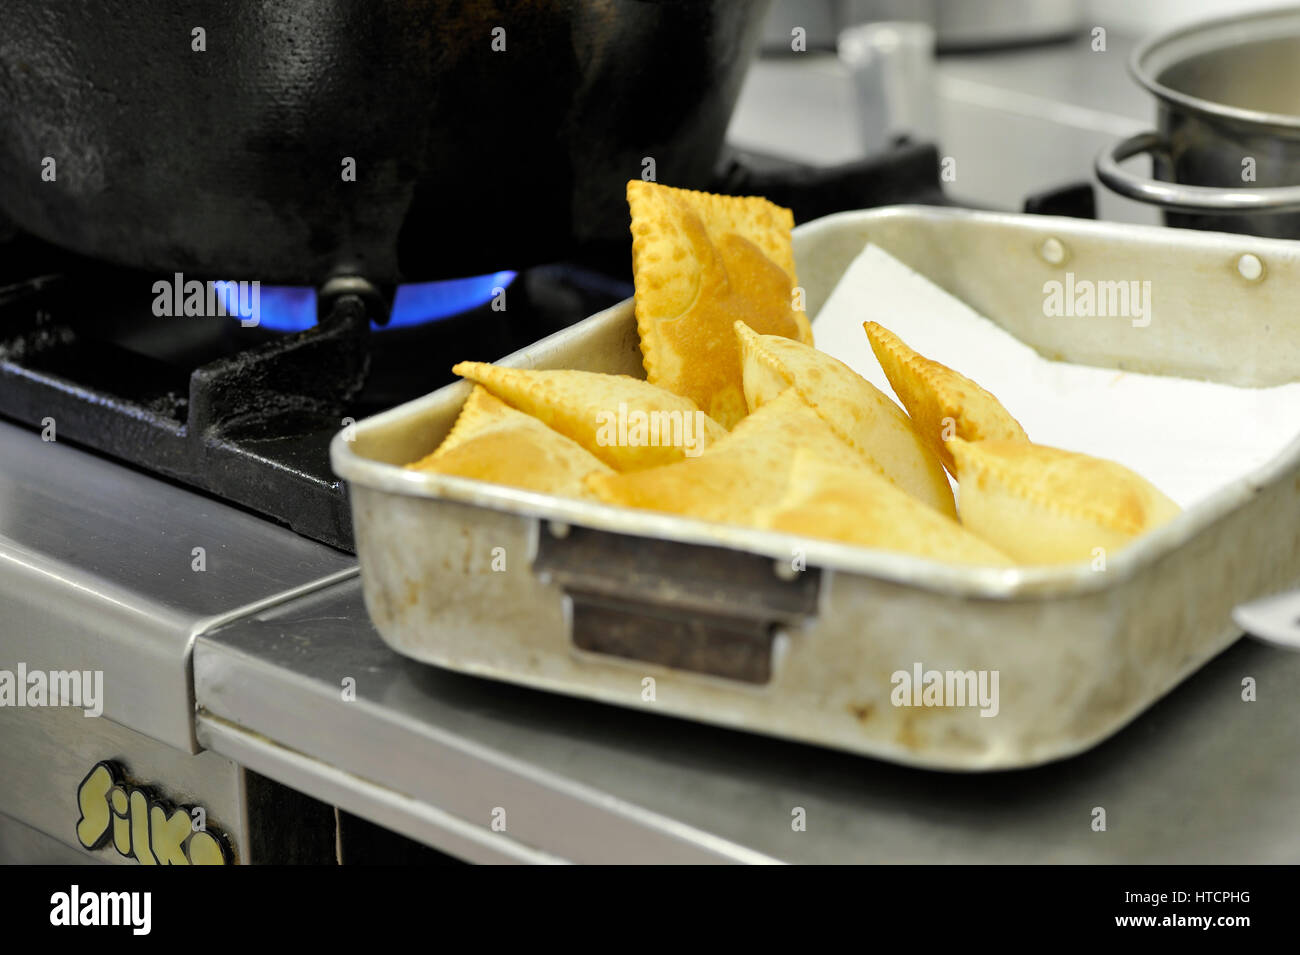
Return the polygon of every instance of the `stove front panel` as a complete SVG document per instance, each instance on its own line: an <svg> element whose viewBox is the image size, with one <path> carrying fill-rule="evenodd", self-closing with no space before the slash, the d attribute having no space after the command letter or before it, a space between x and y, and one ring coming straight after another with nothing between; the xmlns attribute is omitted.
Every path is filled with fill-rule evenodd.
<svg viewBox="0 0 1300 955"><path fill-rule="evenodd" d="M203 861L231 863L251 861L248 803L244 773L238 765L213 753L189 754L104 719L86 716L78 706L4 706L0 711L0 815L54 839L75 852L108 863ZM21 830L7 824L8 839L0 842L0 853L17 840ZM22 841L30 847L33 835ZM0 854L0 862L14 861Z"/></svg>
<svg viewBox="0 0 1300 955"><path fill-rule="evenodd" d="M0 421L0 670L88 670L102 674L104 716L181 749L195 751L190 648L197 633L256 609L356 573L353 558L248 513L79 450L53 434L55 441Z"/></svg>

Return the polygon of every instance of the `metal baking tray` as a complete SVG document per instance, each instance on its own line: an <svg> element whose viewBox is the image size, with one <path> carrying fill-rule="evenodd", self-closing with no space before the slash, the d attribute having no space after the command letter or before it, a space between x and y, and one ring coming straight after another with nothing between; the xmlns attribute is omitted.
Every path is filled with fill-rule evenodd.
<svg viewBox="0 0 1300 955"><path fill-rule="evenodd" d="M969 568L825 541L573 500L401 468L434 449L450 428L470 387L463 381L359 423L332 441L333 468L348 482L366 606L382 638L401 654L454 670L634 708L853 751L905 764L963 771L1031 766L1081 752L1116 732L1241 634L1230 618L1235 604L1300 585L1300 439L1275 459L1109 559L1104 573L1085 565L1015 569ZM1300 376L1300 246L1279 240L1058 218L903 206L833 215L794 230L798 275L813 316L864 243L872 241L1048 356L1083 363L1262 387ZM504 359L506 365L643 374L631 301L624 302ZM1146 327L1044 319L1042 286L1069 269L1081 278L1141 277L1160 290L1161 320ZM894 706L894 673L927 670L998 674L998 714L984 717L979 706ZM1243 277L1237 261L1248 252L1264 265L1252 282ZM807 570L791 569L801 553Z"/></svg>

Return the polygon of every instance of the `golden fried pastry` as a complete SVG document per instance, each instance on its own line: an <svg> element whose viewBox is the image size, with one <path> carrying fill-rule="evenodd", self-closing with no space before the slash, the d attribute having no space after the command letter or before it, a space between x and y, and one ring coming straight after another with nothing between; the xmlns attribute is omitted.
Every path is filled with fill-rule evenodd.
<svg viewBox="0 0 1300 955"><path fill-rule="evenodd" d="M794 221L790 211L757 197L731 197L678 189L633 179L626 188L632 219L635 309L647 381L689 398L728 430L747 414L742 388L740 358L732 324L740 318L760 333L787 337L811 344L813 336L805 313L793 307L792 295L796 280L790 233Z"/></svg>
<svg viewBox="0 0 1300 955"><path fill-rule="evenodd" d="M830 461L852 468L869 469L869 465L855 450L838 438L792 388L741 421L733 431L700 456L663 467L633 473L592 475L586 485L604 502L733 523L752 524L756 511L777 499L784 489L790 459L798 448L805 446Z"/></svg>
<svg viewBox="0 0 1300 955"><path fill-rule="evenodd" d="M950 472L955 475L953 456L944 443L954 436L969 441L998 440L1029 441L1025 431L993 395L974 382L946 366L916 353L891 331L874 322L865 322L864 326L874 353L897 396L907 410L921 436L937 453Z"/></svg>
<svg viewBox="0 0 1300 955"><path fill-rule="evenodd" d="M956 563L996 566L1011 566L1012 560L953 520L928 507L871 471L830 463L802 448L794 454L784 495L774 505L759 510L755 519L760 527L812 537L826 538L876 549L903 552Z"/></svg>
<svg viewBox="0 0 1300 955"><path fill-rule="evenodd" d="M571 497L591 498L583 480L590 473L614 473L611 469L576 443L530 415L510 407L476 384L446 440L433 453L407 466L411 469L470 478L531 490Z"/></svg>
<svg viewBox="0 0 1300 955"><path fill-rule="evenodd" d="M957 467L961 522L970 530L1020 562L1032 564L1064 563L1096 559L1098 547L1107 554L1178 515L1180 508L1144 478L1115 462L1017 440L964 441L958 438L948 442Z"/></svg>
<svg viewBox="0 0 1300 955"><path fill-rule="evenodd" d="M890 398L843 363L807 345L776 336L760 335L740 321L734 323L742 354L744 394L751 411L792 386L838 436L860 452L891 483L950 518L956 515L950 483L934 451L915 432L908 418Z"/></svg>
<svg viewBox="0 0 1300 955"><path fill-rule="evenodd" d="M531 415L572 440L617 471L631 471L673 463L698 454L728 433L688 399L630 376L568 370L532 370L501 367L477 362L461 362L452 371L481 385L512 406Z"/></svg>

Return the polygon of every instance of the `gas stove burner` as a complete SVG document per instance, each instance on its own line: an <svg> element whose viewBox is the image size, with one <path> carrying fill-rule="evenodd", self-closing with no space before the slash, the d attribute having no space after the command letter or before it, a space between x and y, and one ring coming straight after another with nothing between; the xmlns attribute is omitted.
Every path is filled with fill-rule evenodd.
<svg viewBox="0 0 1300 955"><path fill-rule="evenodd" d="M484 275L430 282L406 284L398 286L387 321L372 321L372 332L417 326L463 314L497 301L505 308L505 292L518 275L513 271L498 271ZM316 288L301 286L261 286L260 291L259 326L266 330L283 333L302 332L316 325L318 314L318 296ZM235 309L228 304L227 310L234 316Z"/></svg>
<svg viewBox="0 0 1300 955"><path fill-rule="evenodd" d="M495 300L504 302L502 294L518 275L512 271L500 271L487 275L433 282L402 285L397 289L392 310L385 328L396 328L417 325L450 317L489 304Z"/></svg>
<svg viewBox="0 0 1300 955"><path fill-rule="evenodd" d="M628 242L590 242L571 260L450 280L382 288L360 275L335 276L318 288L256 285L257 322L242 312L254 298L254 280L207 283L176 273L161 276L114 266L61 250L26 234L0 229L0 415L28 425L36 442L48 418L56 423L58 440L78 444L283 522L303 535L350 551L353 537L345 490L329 466L328 446L332 436L348 424L433 391L452 380L451 364L459 360L495 361L633 295ZM720 171L713 191L767 196L793 209L799 222L845 209L889 203L944 202L935 147L901 142L880 156L834 168L812 169L772 157L734 152ZM188 308L191 284L204 293L202 307ZM222 287L223 308L208 300L209 285Z"/></svg>
<svg viewBox="0 0 1300 955"><path fill-rule="evenodd" d="M352 422L434 390L452 380L451 363L462 358L495 360L631 295L631 284L588 267L567 264L400 286L391 298L360 276L343 276L315 288L193 281L195 292L214 289L225 301L190 314L175 308L191 281L180 275L164 278L71 258L17 239L0 247L0 414L40 429L53 420L59 439L81 444L279 520L306 536L350 551L351 525L344 488L329 467L328 444L333 435ZM154 307L168 286L180 292Z"/></svg>

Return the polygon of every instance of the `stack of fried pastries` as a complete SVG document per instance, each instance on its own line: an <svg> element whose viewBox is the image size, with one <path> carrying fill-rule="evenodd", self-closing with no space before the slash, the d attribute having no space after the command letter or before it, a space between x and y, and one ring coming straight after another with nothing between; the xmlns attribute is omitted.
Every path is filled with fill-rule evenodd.
<svg viewBox="0 0 1300 955"><path fill-rule="evenodd" d="M866 338L902 407L846 365L814 347L794 269L790 213L762 199L719 196L634 181L627 186L632 219L635 313L646 379L571 370L531 370L464 361L453 369L474 384L453 428L437 448L409 468L554 494L910 554L940 561L998 567L1083 561L1120 547L1174 517L1179 508L1145 479L1116 463L1033 443L1017 421L992 394L952 369L916 353L884 326L866 322Z"/></svg>

